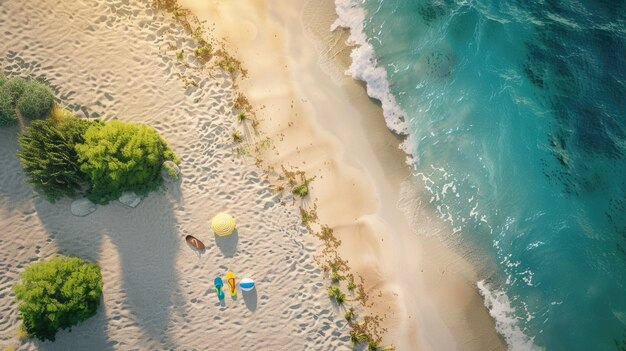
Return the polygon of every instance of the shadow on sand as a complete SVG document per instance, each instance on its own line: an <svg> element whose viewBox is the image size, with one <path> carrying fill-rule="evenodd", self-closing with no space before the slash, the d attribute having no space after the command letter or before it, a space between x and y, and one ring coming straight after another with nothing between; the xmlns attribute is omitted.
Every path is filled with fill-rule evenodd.
<svg viewBox="0 0 626 351"><path fill-rule="evenodd" d="M236 253L237 249L238 237L238 231L236 228L231 235L225 236L220 236L214 233L216 243L219 248L225 257L234 257Z"/></svg>
<svg viewBox="0 0 626 351"><path fill-rule="evenodd" d="M15 170L21 170L21 166L17 155L18 147L19 126L15 125L13 126L0 128L0 205L0 209L7 212L18 211L25 206L30 207L31 203L31 199L34 193L31 187L26 184L26 178L23 172Z"/></svg>
<svg viewBox="0 0 626 351"><path fill-rule="evenodd" d="M112 326L132 325L137 328L160 349L173 348L167 333L170 318L169 310L175 303L171 300L178 290L178 278L174 267L180 239L177 234L176 223L171 201L168 197L157 193L153 193L141 202L137 208L131 209L116 201L104 206L99 206L95 212L86 217L73 217L69 211L70 199L64 199L54 204L39 198L34 200L37 213L51 238L56 242L60 254L78 257L99 263L103 273L105 299L110 292L115 302L108 305L107 316L101 306L96 316L74 327L72 332L64 331L58 333L56 342L41 343L42 349L69 350L110 349L119 343L115 338L116 333L124 333L118 328L106 330Z"/></svg>
<svg viewBox="0 0 626 351"><path fill-rule="evenodd" d="M257 292L256 288L255 288L250 291L244 291L242 290L243 299L247 308L251 311L253 312L256 310L257 306Z"/></svg>

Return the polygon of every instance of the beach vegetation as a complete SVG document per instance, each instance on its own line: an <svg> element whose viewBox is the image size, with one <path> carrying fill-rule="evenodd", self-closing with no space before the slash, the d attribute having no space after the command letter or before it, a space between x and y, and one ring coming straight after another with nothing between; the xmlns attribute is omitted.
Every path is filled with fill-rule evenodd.
<svg viewBox="0 0 626 351"><path fill-rule="evenodd" d="M368 343L368 351L378 351L380 348L380 346L378 342L373 340L370 340Z"/></svg>
<svg viewBox="0 0 626 351"><path fill-rule="evenodd" d="M309 193L309 189L308 185L310 181L309 179L303 179L305 180L301 183L297 185L292 188L292 193L302 198L306 197Z"/></svg>
<svg viewBox="0 0 626 351"><path fill-rule="evenodd" d="M130 191L140 194L145 194L158 188L162 183L160 175L161 167L165 161L172 161L177 164L180 162L165 140L151 127L134 123L113 120L105 124L91 125L84 134L84 142L76 145L81 171L87 174L91 187L86 197L95 203L104 204L119 197L123 192Z"/></svg>
<svg viewBox="0 0 626 351"><path fill-rule="evenodd" d="M313 208L309 210L305 209L304 207L300 207L300 212L302 223L306 226L309 231L313 231L312 230L310 226L311 223L314 223L318 221L317 209L317 205L315 204Z"/></svg>
<svg viewBox="0 0 626 351"><path fill-rule="evenodd" d="M283 174L288 180L292 190L291 189L292 194L302 198L306 197L309 193L309 184L317 177L307 178L303 171L289 171L283 166L282 168Z"/></svg>
<svg viewBox="0 0 626 351"><path fill-rule="evenodd" d="M165 172L165 173L170 179L177 180L180 178L180 170L175 163L170 161L165 161L162 166Z"/></svg>
<svg viewBox="0 0 626 351"><path fill-rule="evenodd" d="M23 323L20 323L18 327L16 332L19 339L21 340L25 340L30 336L25 328Z"/></svg>
<svg viewBox="0 0 626 351"><path fill-rule="evenodd" d="M73 113L67 110L60 106L56 105L55 105L50 112L50 113L48 117L53 120L57 122L60 122L68 118L73 118L71 117L77 118Z"/></svg>
<svg viewBox="0 0 626 351"><path fill-rule="evenodd" d="M77 152L74 146L85 141L83 136L88 128L93 125L100 125L100 123L78 118L74 116L68 116L59 120L49 119L33 121L19 137L18 141L20 148L17 154L27 178L28 183L43 193L48 200L53 202L64 196L74 196L84 187L88 179L86 174L81 171Z"/></svg>
<svg viewBox="0 0 626 351"><path fill-rule="evenodd" d="M215 64L222 69L232 74L237 73L235 72L240 72L243 77L247 77L247 71L242 67L242 63L234 57L222 46L222 48L216 50L215 54L218 58Z"/></svg>
<svg viewBox="0 0 626 351"><path fill-rule="evenodd" d="M2 89L7 92L10 103L14 106L18 103L17 102L24 92L26 90L27 82L26 80L20 77L16 77L9 79L2 85Z"/></svg>
<svg viewBox="0 0 626 351"><path fill-rule="evenodd" d="M225 71L230 73L232 74L238 71L239 70L239 66L234 62L223 59L221 59L216 62L216 65Z"/></svg>
<svg viewBox="0 0 626 351"><path fill-rule="evenodd" d="M354 314L354 310L352 307L345 312L344 317L348 323L351 323L355 316Z"/></svg>
<svg viewBox="0 0 626 351"><path fill-rule="evenodd" d="M237 118L238 122L242 123L246 121L248 118L244 111L242 111L237 114Z"/></svg>
<svg viewBox="0 0 626 351"><path fill-rule="evenodd" d="M352 330L350 333L350 339L353 345L357 345L361 343L368 342L369 338L367 335L356 330Z"/></svg>
<svg viewBox="0 0 626 351"><path fill-rule="evenodd" d="M17 122L17 115L9 94L7 90L0 87L0 127L11 125Z"/></svg>
<svg viewBox="0 0 626 351"><path fill-rule="evenodd" d="M2 85L0 85L0 125L9 125L15 123L18 118L18 110L22 117L29 119L40 119L48 116L54 106L54 96L49 87L37 81L33 80L28 81L20 77L16 77L8 80L4 80Z"/></svg>
<svg viewBox="0 0 626 351"><path fill-rule="evenodd" d="M4 78L3 84L0 87L0 126L6 126L11 125L17 122L18 118L16 111L16 104L19 98L22 94L25 88L26 82L23 78L15 77L16 78L8 79Z"/></svg>
<svg viewBox="0 0 626 351"><path fill-rule="evenodd" d="M28 335L43 340L55 340L55 335L59 329L69 328L94 315L100 302L103 284L100 269L96 263L88 263L79 258L69 257L57 257L47 261L34 263L27 266L21 276L21 281L13 286L18 306L19 316Z"/></svg>
<svg viewBox="0 0 626 351"><path fill-rule="evenodd" d="M349 274L348 277L347 289L351 292L357 287L354 280L354 276L351 274Z"/></svg>
<svg viewBox="0 0 626 351"><path fill-rule="evenodd" d="M338 305L343 305L345 301L346 296L345 295L340 289L338 286L332 286L328 288L328 295L329 297L334 298Z"/></svg>
<svg viewBox="0 0 626 351"><path fill-rule="evenodd" d="M199 47L194 50L194 55L203 62L207 62L211 57L211 47L208 43L204 45Z"/></svg>
<svg viewBox="0 0 626 351"><path fill-rule="evenodd" d="M332 271L331 274L331 281L334 283L338 283L343 280L345 279L345 277L341 275L338 271Z"/></svg>
<svg viewBox="0 0 626 351"><path fill-rule="evenodd" d="M176 53L176 58L178 61L182 61L184 58L184 50L182 50L177 52Z"/></svg>
<svg viewBox="0 0 626 351"><path fill-rule="evenodd" d="M240 132L238 131L233 131L231 135L234 142L237 143L241 143L242 141L242 137Z"/></svg>
<svg viewBox="0 0 626 351"><path fill-rule="evenodd" d="M23 92L16 102L16 106L22 116L30 120L44 118L49 115L55 103L53 94L49 87L43 84L33 80L31 80L25 83L24 90Z"/></svg>

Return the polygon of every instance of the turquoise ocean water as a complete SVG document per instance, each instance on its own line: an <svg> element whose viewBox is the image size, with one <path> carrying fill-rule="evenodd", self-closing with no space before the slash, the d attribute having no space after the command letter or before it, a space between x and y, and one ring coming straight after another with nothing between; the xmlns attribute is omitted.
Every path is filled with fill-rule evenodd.
<svg viewBox="0 0 626 351"><path fill-rule="evenodd" d="M352 75L367 81L370 94L382 100L390 128L410 134L405 149L414 156L414 172L432 194L428 201L452 227L452 239L476 248L477 256L493 271L478 286L511 349L582 350L625 350L626 342L626 0L463 1L443 0L337 0L340 25L352 28L353 41L362 47L353 54Z"/></svg>

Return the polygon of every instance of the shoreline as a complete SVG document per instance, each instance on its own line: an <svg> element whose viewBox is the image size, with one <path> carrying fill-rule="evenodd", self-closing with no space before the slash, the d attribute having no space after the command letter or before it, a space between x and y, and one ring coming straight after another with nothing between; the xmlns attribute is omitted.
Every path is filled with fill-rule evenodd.
<svg viewBox="0 0 626 351"><path fill-rule="evenodd" d="M193 0L182 0L180 4L208 23L215 23L213 35L226 38L249 72L249 77L238 84L254 106L264 106L261 115L272 122L260 125L266 135L280 137L277 155L272 158L271 164L288 164L305 159L315 162L296 164L310 175L321 175L310 186L319 206L318 212L321 222L331 226L343 243L339 250L342 257L348 260L353 270L363 275L370 291L380 293L375 311L388 317L384 324L388 331L384 341L394 343L401 351L419 344L425 349L453 349L463 345L463 349L505 349L504 344L476 289L476 272L462 257L437 240L415 237L397 206L401 184L410 174L402 159L404 155L398 147L401 141L386 128L381 110L366 94L362 85L348 77L342 77L339 84L318 67L319 52L311 49L316 43L304 33L302 18L303 7L312 2L274 7L266 2L256 2L254 6L215 1L207 5ZM429 225L432 233L449 230L441 223L421 223ZM327 14L335 6L328 0L322 7ZM401 279L406 274L412 277L423 276L419 279ZM333 42L343 45L340 37ZM317 19L307 18L317 24Z"/></svg>

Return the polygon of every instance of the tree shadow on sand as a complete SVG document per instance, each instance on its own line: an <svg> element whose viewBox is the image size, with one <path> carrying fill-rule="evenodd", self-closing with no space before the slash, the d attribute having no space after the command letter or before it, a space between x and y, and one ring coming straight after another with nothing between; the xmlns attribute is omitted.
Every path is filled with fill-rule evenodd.
<svg viewBox="0 0 626 351"><path fill-rule="evenodd" d="M31 187L26 185L26 178L23 172L21 172L21 165L17 156L18 146L19 126L14 126L0 128L0 210L5 211L19 211L24 205L30 207L33 192Z"/></svg>
<svg viewBox="0 0 626 351"><path fill-rule="evenodd" d="M78 257L99 263L102 269L104 285L104 299L109 301L106 313L100 308L97 315L76 326L71 333L64 331L59 333L55 342L42 343L44 349L80 349L84 350L117 347L135 347L124 343L126 330L139 330L144 339L150 340L150 349L173 348L167 332L170 320L169 309L175 304L172 300L178 290L178 278L174 267L180 239L177 233L171 198L153 192L135 208L131 209L116 201L104 206L99 206L95 212L85 217L74 217L69 210L71 200L65 199L54 204L38 198L35 205L40 219L58 246L60 254ZM97 324L98 328L89 329L89 323Z"/></svg>

